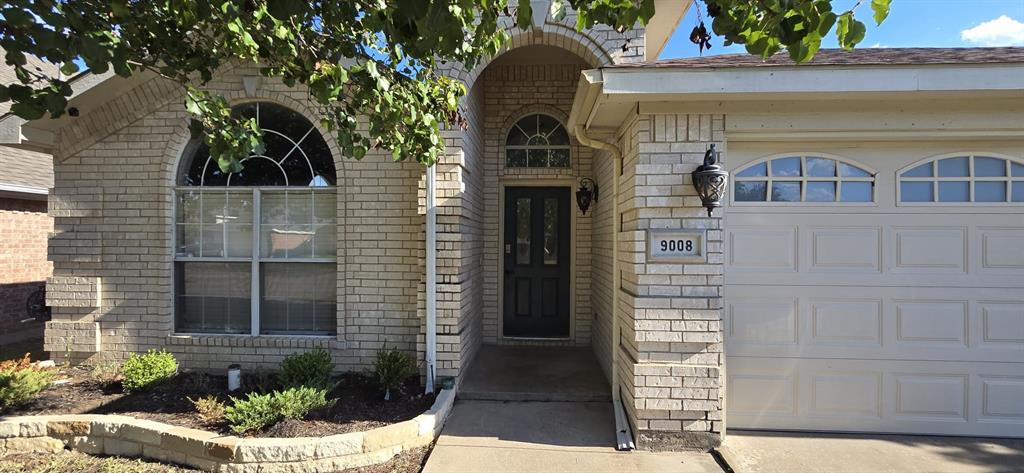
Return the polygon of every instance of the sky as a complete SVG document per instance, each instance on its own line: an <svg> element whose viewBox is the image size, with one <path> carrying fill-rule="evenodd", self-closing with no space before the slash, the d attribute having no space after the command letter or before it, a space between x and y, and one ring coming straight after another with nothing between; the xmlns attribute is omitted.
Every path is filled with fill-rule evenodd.
<svg viewBox="0 0 1024 473"><path fill-rule="evenodd" d="M869 1L865 0L856 11L856 16L868 26L865 40L857 47L960 47L983 46L1024 46L1024 0L892 0L890 15L881 26L876 26L873 19ZM697 23L696 7L700 6L707 28L711 29L710 21L706 16L706 8L701 0L695 0L695 6L690 9L661 54L662 59L699 56L699 49L688 40L689 33ZM723 38L713 36L712 49L704 51L704 55L746 52L742 46L723 47ZM857 0L833 0L834 11L844 11L854 4ZM833 30L821 47L835 48L837 44Z"/></svg>

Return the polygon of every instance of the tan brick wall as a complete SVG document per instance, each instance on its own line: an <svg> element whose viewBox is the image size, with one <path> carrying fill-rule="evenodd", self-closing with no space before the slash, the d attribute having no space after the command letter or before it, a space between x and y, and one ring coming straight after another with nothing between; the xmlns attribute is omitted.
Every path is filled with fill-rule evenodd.
<svg viewBox="0 0 1024 473"><path fill-rule="evenodd" d="M25 332L37 332L42 329L39 322L23 322L27 317L26 303L29 295L43 287L46 279L52 273L52 265L47 259L46 247L48 234L53 230L53 220L46 214L47 205L45 200L38 201L7 198L0 198L0 340L5 339L4 335Z"/></svg>
<svg viewBox="0 0 1024 473"><path fill-rule="evenodd" d="M171 236L172 204L179 160L188 142L187 119L180 92L158 78L136 87L88 116L79 117L73 127L64 130L55 168L56 187L51 212L56 222L49 249L54 263L54 322L98 323L100 358L118 358L150 348L165 347L177 354L186 368L218 369L235 360L245 365L272 368L288 353L317 346L330 347L342 369L360 369L369 366L377 349L385 344L413 352L419 327L416 308L423 253L423 220L417 208L416 193L422 170L415 162L393 163L387 155L375 154L358 161L340 157L332 137L324 133L335 159L338 177L338 336L332 338L213 336L173 336L172 240ZM255 96L246 98L241 77L258 74L255 68L238 66L225 70L208 87L225 93L232 101L272 100L311 116L306 92L265 78ZM57 353L66 349L50 336L47 348ZM80 361L98 356L84 351L71 355Z"/></svg>
<svg viewBox="0 0 1024 473"><path fill-rule="evenodd" d="M620 142L624 155L622 236L619 242L623 251L621 307L622 349L618 371L627 388L624 392L628 413L638 430L642 444L673 443L683 438L687 444L714 445L721 440L724 391L722 370L724 361L721 319L723 275L721 209L712 218L708 218L692 186L690 174L701 162L709 144L716 143L724 152L724 117L720 115L641 115L626 126ZM708 261L700 264L666 264L647 261L645 232L650 229L690 229L707 231Z"/></svg>

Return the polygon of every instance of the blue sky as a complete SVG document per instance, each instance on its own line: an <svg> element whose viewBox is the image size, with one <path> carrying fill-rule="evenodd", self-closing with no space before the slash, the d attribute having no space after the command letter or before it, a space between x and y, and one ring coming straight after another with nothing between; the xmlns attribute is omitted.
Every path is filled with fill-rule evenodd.
<svg viewBox="0 0 1024 473"><path fill-rule="evenodd" d="M858 47L957 47L980 46L1024 46L1024 0L893 0L889 17L881 26L875 26L870 7L870 1L865 0L855 13L868 27L866 38ZM690 9L661 55L661 59L698 56L698 48L688 41L689 33L697 23L695 7L699 5L702 14L706 13L704 4L699 0L695 0L695 6ZM746 51L742 46L723 47L723 39L715 36L712 41L713 48L703 54L741 53ZM857 0L833 0L835 11L844 11L854 4ZM834 32L824 41L823 47L837 47ZM705 23L710 30L711 25L705 14Z"/></svg>

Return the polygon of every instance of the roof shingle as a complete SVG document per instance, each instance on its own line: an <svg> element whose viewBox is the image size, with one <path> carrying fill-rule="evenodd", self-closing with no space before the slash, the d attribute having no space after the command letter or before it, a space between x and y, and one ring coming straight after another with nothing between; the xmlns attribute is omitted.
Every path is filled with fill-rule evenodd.
<svg viewBox="0 0 1024 473"><path fill-rule="evenodd" d="M989 48L864 48L851 50L833 49L821 49L810 62L798 66L789 58L788 53L782 52L764 60L757 56L746 53L671 59L648 62L607 66L613 68L736 68L797 66L802 67L825 66L874 66L897 65L932 65L1024 63L1024 47L993 47Z"/></svg>

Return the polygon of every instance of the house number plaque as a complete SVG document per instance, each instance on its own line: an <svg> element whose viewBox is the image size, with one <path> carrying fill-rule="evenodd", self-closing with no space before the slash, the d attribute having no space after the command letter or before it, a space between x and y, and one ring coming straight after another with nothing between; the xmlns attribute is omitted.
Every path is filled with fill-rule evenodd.
<svg viewBox="0 0 1024 473"><path fill-rule="evenodd" d="M692 230L647 230L648 261L653 262L705 262L706 258L705 232Z"/></svg>

